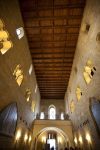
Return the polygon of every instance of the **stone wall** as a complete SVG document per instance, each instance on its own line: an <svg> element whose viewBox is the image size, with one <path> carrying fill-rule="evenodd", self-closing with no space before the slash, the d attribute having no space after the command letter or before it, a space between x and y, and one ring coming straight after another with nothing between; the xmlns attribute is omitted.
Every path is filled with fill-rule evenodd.
<svg viewBox="0 0 100 150"><path fill-rule="evenodd" d="M62 112L65 112L64 100L41 100L40 105L40 111L42 112L46 112L44 113L48 114L48 109L50 105L54 105L56 108L56 113L59 114Z"/></svg>
<svg viewBox="0 0 100 150"><path fill-rule="evenodd" d="M96 98L94 99L100 100L100 51L100 40L99 35L97 38L97 34L100 33L100 1L98 0L87 0L87 1L82 22L80 30L80 32L76 49L75 57L74 58L72 70L71 74L67 91L65 95L66 111L67 112L68 112L73 123L75 134L78 140L79 141L79 136L81 136L84 144L79 144L79 142L78 142L78 146L83 147L83 149L90 149L99 150L100 148L100 138L96 129L96 127L93 119L91 115L89 107L91 98ZM89 84L86 83L83 76L84 68L88 60L92 60L92 67L95 67L94 74L94 75L90 77L92 78ZM80 100L78 102L76 95L76 88L79 86L82 92ZM86 137L86 133L90 134L91 139L91 143L87 143ZM74 110L75 111L71 112L70 105L73 100L74 104Z"/></svg>
<svg viewBox="0 0 100 150"><path fill-rule="evenodd" d="M33 130L33 134L34 132L33 138L37 140L37 139L40 134L41 133L42 133L47 130L56 131L59 133L61 133L64 137L65 135L66 142L70 143L69 144L69 146L73 146L74 145L73 140L73 134L72 125L71 121L61 120L36 120L34 121ZM33 147L36 146L33 142Z"/></svg>
<svg viewBox="0 0 100 150"><path fill-rule="evenodd" d="M16 29L20 27L22 27L24 28L22 19L19 7L18 1L16 0L11 1L5 0L0 0L0 19L2 19L5 25L4 29L8 31L10 36L10 40L12 41L13 45L14 46L3 55L0 52L0 110L1 110L9 104L13 102L15 102L17 103L18 111L18 116L17 127L20 128L26 128L24 129L29 130L31 126L31 124L34 119L34 114L38 112L39 110L39 104L40 98L39 89L37 88L36 94L35 91L36 85L37 83L34 70L34 67L31 75L29 75L29 69L32 62L28 45L26 35L19 40L16 33ZM13 75L14 70L18 64L20 64L22 68L24 76L23 82L22 82L21 86L18 86ZM27 102L25 95L26 94L25 92L27 88L30 88L31 92L31 97L29 102ZM32 100L35 104L35 112L33 113L31 109Z"/></svg>

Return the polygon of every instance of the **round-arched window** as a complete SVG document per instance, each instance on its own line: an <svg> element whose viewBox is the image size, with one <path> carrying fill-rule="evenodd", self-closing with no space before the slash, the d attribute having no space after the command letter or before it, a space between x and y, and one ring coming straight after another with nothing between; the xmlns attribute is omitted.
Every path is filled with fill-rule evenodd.
<svg viewBox="0 0 100 150"><path fill-rule="evenodd" d="M56 109L54 105L50 105L52 106L49 106L48 115L49 115L49 119L56 119Z"/></svg>

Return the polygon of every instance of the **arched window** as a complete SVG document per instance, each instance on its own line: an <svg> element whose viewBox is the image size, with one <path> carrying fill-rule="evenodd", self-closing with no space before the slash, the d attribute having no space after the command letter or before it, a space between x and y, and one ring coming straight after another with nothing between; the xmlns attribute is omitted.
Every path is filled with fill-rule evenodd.
<svg viewBox="0 0 100 150"><path fill-rule="evenodd" d="M62 111L61 116L61 120L64 120L64 113Z"/></svg>
<svg viewBox="0 0 100 150"><path fill-rule="evenodd" d="M21 28L16 29L16 33L18 37L18 39L21 39L24 35L24 31L23 27L19 27Z"/></svg>
<svg viewBox="0 0 100 150"><path fill-rule="evenodd" d="M49 118L50 119L56 119L56 109L54 105L51 105L49 108L48 112Z"/></svg>
<svg viewBox="0 0 100 150"><path fill-rule="evenodd" d="M41 112L40 117L40 119L44 119L44 112Z"/></svg>

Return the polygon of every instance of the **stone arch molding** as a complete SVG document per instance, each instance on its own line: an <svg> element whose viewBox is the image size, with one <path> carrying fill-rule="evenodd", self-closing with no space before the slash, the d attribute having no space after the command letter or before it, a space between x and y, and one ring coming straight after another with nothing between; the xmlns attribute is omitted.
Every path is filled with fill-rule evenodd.
<svg viewBox="0 0 100 150"><path fill-rule="evenodd" d="M55 110L56 111L57 111L56 108L56 106L52 104L50 105L49 105L48 109L48 113L49 115L50 108L54 108Z"/></svg>
<svg viewBox="0 0 100 150"><path fill-rule="evenodd" d="M57 132L62 134L65 138L69 140L69 142L70 144L72 140L70 136L69 137L69 133L66 133L63 129L56 127L46 127L45 128L41 128L41 129L37 131L39 132L34 132L33 130L33 139L34 139L40 135L42 133L48 130L52 130L57 131Z"/></svg>
<svg viewBox="0 0 100 150"><path fill-rule="evenodd" d="M55 131L61 135L62 135L66 144L67 144L68 141L70 146L71 145L70 141L68 137L68 135L66 135L62 129L55 127L48 127L41 129L36 135L35 139L35 143L34 150L37 150L37 144L39 136L43 133L47 131L51 131L49 130Z"/></svg>
<svg viewBox="0 0 100 150"><path fill-rule="evenodd" d="M68 140L70 146L73 146L74 145L73 138L72 125L70 121L65 121L51 120L43 120L45 121L41 120L38 120L34 122L33 133L33 142L32 146L33 144L33 148L35 144L33 143L37 141L39 135L46 131L46 130L50 130L51 129L57 131L59 133L61 133L65 138L67 143Z"/></svg>
<svg viewBox="0 0 100 150"><path fill-rule="evenodd" d="M40 136L40 135L46 131L52 130L57 132L63 136L65 138L63 139L69 140L68 135L66 135L64 131L62 129L55 127L47 127L42 129L37 133L36 137Z"/></svg>

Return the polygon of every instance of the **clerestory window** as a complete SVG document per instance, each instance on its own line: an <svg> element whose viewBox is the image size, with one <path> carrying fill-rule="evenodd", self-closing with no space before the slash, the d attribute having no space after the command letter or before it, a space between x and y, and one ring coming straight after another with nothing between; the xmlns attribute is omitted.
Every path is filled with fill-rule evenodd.
<svg viewBox="0 0 100 150"><path fill-rule="evenodd" d="M49 108L49 112L48 110L49 115L49 119L56 119L56 110L55 106L51 105Z"/></svg>

